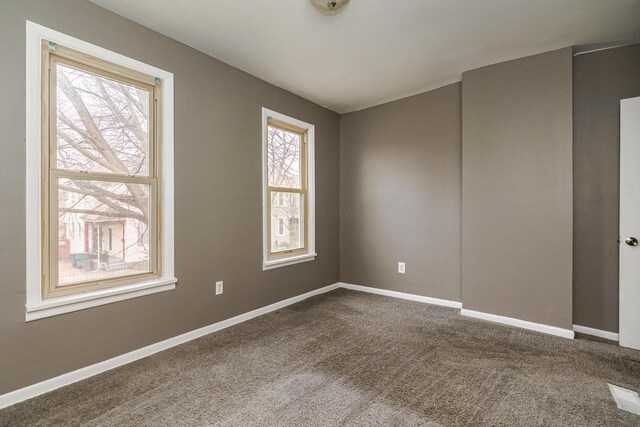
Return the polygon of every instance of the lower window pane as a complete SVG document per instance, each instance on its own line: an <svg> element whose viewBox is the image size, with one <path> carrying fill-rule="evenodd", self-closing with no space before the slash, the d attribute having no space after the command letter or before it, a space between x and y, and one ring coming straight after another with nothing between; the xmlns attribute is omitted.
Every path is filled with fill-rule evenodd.
<svg viewBox="0 0 640 427"><path fill-rule="evenodd" d="M304 247L304 200L300 193L276 192L271 192L271 253L300 249Z"/></svg>
<svg viewBox="0 0 640 427"><path fill-rule="evenodd" d="M150 186L146 184L120 183L101 181L60 178L58 182L58 286L100 280L150 272L150 228L151 224L150 205Z"/></svg>

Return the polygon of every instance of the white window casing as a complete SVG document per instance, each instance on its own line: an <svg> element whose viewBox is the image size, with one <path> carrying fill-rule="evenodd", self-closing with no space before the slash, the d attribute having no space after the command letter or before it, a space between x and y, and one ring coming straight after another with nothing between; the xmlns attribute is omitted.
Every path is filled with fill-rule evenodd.
<svg viewBox="0 0 640 427"><path fill-rule="evenodd" d="M31 22L27 20L26 25L26 300L25 321L30 321L159 292L175 288L177 282L174 271L174 126L173 119L174 79L171 73ZM105 289L43 299L42 285L42 214L43 210L41 192L42 167L41 138L42 133L41 106L41 46L43 39L129 69L150 75L162 80L163 98L161 115L162 137L162 193L160 209L162 213L161 231L162 243L161 276L153 279Z"/></svg>
<svg viewBox="0 0 640 427"><path fill-rule="evenodd" d="M263 221L263 271L314 260L317 255L315 249L315 126L305 122L262 107L262 136L261 140L262 152ZM276 256L270 255L270 243L268 233L268 226L272 220L268 216L268 170L267 133L270 119L287 124L306 131L306 191L307 217L305 225L307 229L307 239L305 243L306 248L302 253L298 251L288 254L284 254Z"/></svg>

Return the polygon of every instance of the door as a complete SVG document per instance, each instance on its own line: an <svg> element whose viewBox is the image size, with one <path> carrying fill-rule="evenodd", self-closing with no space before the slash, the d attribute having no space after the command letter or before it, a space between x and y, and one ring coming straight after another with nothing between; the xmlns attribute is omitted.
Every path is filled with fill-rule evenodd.
<svg viewBox="0 0 640 427"><path fill-rule="evenodd" d="M619 289L619 342L621 346L640 349L640 247L638 243L640 239L640 97L621 100L620 155L620 202Z"/></svg>

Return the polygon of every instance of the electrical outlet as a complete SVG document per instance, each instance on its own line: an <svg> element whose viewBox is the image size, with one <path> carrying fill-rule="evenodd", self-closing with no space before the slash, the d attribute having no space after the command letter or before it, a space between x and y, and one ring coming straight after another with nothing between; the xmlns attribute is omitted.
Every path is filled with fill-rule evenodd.
<svg viewBox="0 0 640 427"><path fill-rule="evenodd" d="M223 281L217 281L216 284L215 290L215 294L218 295L223 294Z"/></svg>
<svg viewBox="0 0 640 427"><path fill-rule="evenodd" d="M398 262L398 273L405 274L405 262Z"/></svg>

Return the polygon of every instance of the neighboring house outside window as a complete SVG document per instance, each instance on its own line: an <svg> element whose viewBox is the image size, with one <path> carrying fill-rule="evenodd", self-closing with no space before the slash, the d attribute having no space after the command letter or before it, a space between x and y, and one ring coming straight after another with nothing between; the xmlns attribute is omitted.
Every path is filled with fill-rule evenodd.
<svg viewBox="0 0 640 427"><path fill-rule="evenodd" d="M284 219L282 218L278 218L278 234L279 236L283 236L284 234Z"/></svg>
<svg viewBox="0 0 640 427"><path fill-rule="evenodd" d="M315 208L314 175L314 126L263 108L263 146L265 239L263 268L267 269L304 261L315 259Z"/></svg>

